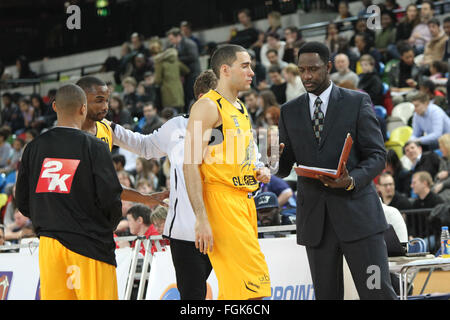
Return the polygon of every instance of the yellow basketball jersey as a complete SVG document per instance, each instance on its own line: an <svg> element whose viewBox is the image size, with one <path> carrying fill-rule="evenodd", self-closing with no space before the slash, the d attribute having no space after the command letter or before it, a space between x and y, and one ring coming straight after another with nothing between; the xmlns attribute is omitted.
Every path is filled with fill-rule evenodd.
<svg viewBox="0 0 450 320"><path fill-rule="evenodd" d="M222 119L222 125L212 131L211 139L203 162L200 166L200 170L202 177L204 183L212 185L216 184L228 186L239 190L251 192L255 191L258 187L258 182L255 177L255 166L257 159L257 151L253 136L250 119L247 110L242 102L239 101L241 110L235 107L217 92L212 89L200 99L208 98L216 103L219 112Z"/></svg>
<svg viewBox="0 0 450 320"><path fill-rule="evenodd" d="M110 151L112 150L112 130L110 126L105 122L102 120L103 121L98 121L96 122L96 126L97 130L96 137L108 144Z"/></svg>

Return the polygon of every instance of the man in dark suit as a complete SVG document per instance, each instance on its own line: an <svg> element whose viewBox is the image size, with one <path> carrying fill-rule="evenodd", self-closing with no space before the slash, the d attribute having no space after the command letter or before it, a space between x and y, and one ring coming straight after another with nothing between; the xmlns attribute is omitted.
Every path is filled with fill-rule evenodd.
<svg viewBox="0 0 450 320"><path fill-rule="evenodd" d="M309 166L325 168L336 168L347 133L351 133L354 143L342 175L335 180L321 175L316 179L298 176L297 189L297 243L306 247L315 293L316 299L344 299L343 278L343 256L345 256L359 295L360 299L397 299L390 280L387 252L383 234L387 228L387 224L380 201L372 181L384 169L386 153L381 132L368 94L336 87L330 80L331 63L329 57L329 50L323 43L309 42L300 48L298 65L303 84L308 92L282 105L279 127L281 152L278 175L283 178L290 173L294 163Z"/></svg>

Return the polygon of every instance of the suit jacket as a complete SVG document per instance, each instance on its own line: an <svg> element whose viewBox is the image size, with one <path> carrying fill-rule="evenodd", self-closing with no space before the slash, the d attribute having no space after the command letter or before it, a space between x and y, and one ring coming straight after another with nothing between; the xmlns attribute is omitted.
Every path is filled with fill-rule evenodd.
<svg viewBox="0 0 450 320"><path fill-rule="evenodd" d="M340 88L333 85L324 122L324 127L320 144L318 145L314 136L309 108L309 97L307 93L282 105L279 126L280 141L286 145L281 157L278 175L282 178L290 173L294 163L316 167L336 169L347 133L350 133L354 141L347 164L349 174L354 178L355 188L351 191L326 187L318 180L299 176L297 183L297 242L302 245L315 246L320 243L326 211L327 211L339 239L343 241L355 241L386 230L387 224L380 201L372 181L385 167L386 154L382 135L368 95L357 91Z"/></svg>

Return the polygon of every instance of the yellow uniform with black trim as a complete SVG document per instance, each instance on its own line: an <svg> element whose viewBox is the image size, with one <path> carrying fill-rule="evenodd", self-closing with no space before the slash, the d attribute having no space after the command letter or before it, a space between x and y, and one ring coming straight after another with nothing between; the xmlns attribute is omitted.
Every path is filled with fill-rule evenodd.
<svg viewBox="0 0 450 320"><path fill-rule="evenodd" d="M222 119L222 126L213 130L211 139L206 156L200 166L200 170L203 184L203 197L213 235L214 243L213 251L209 255L213 267L218 280L219 290L219 299L235 299L239 300L271 296L270 279L266 262L258 241L257 224L257 215L254 201L250 193L258 189L258 183L255 177L255 165L257 158L257 150L254 141L249 116L244 106L240 101L241 111L212 89L201 99L210 99L215 102Z"/></svg>
<svg viewBox="0 0 450 320"><path fill-rule="evenodd" d="M96 137L108 144L110 151L112 150L112 130L110 126L104 121L103 120L101 121L96 121Z"/></svg>

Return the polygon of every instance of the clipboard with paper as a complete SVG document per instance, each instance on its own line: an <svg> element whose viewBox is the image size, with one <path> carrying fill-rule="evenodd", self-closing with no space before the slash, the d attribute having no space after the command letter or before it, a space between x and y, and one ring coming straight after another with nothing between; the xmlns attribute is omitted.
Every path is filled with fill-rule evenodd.
<svg viewBox="0 0 450 320"><path fill-rule="evenodd" d="M328 176L334 179L338 178L342 173L344 164L347 162L353 144L353 140L349 132L348 133L343 146L338 165L336 169L332 169L313 167L301 165L294 167L294 169L297 175L300 176L317 179L318 175Z"/></svg>

